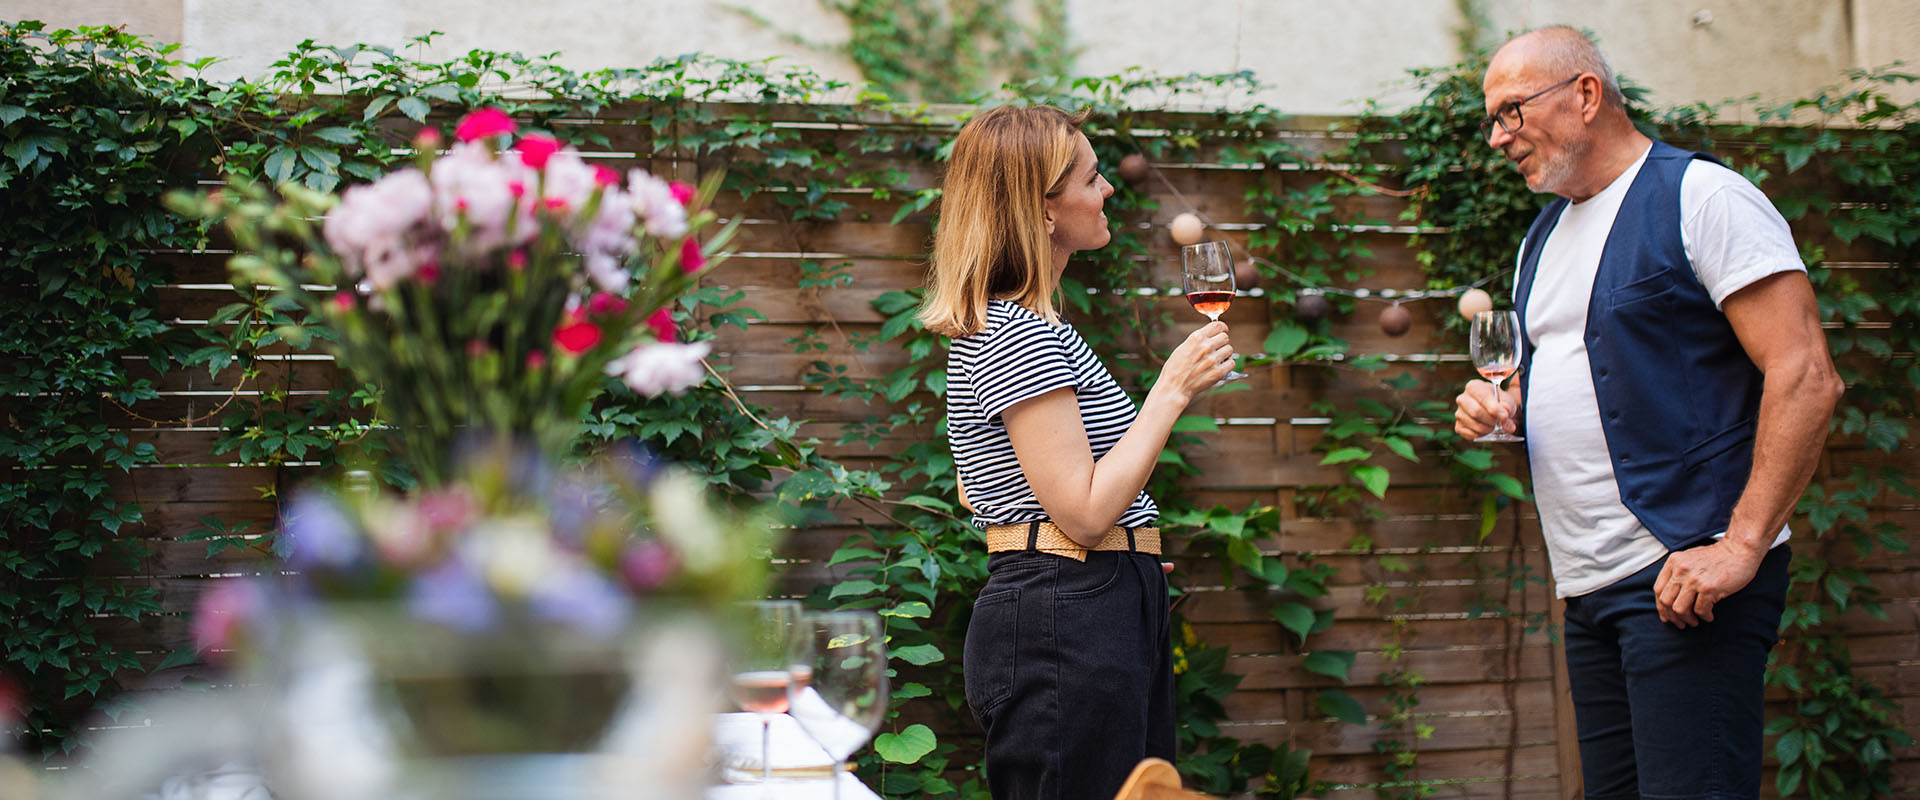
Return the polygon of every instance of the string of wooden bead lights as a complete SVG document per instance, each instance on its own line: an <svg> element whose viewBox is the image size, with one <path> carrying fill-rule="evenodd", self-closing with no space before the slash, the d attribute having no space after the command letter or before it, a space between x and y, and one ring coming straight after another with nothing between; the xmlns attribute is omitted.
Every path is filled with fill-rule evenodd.
<svg viewBox="0 0 1920 800"><path fill-rule="evenodd" d="M1236 262L1236 284L1251 287L1257 277L1256 264L1262 264L1300 285L1294 305L1295 317L1304 322L1318 321L1332 311L1327 294L1386 303L1377 320L1382 332L1391 337L1403 336L1411 328L1412 316L1401 304L1407 302L1446 297L1457 297L1456 311L1467 320L1482 311L1493 310L1493 299L1481 286L1507 272L1503 271L1485 277L1469 285L1444 289L1374 290L1315 286L1311 281L1270 261L1249 255ZM1118 166L1119 177L1130 185L1140 186L1150 175L1159 178L1161 183L1188 211L1176 215L1167 225L1169 235L1180 246L1198 243L1210 225L1165 176L1152 169L1144 156L1134 152L1123 157ZM1385 194L1405 195L1409 192L1372 187ZM1257 288L1251 288L1250 295L1264 294Z"/></svg>

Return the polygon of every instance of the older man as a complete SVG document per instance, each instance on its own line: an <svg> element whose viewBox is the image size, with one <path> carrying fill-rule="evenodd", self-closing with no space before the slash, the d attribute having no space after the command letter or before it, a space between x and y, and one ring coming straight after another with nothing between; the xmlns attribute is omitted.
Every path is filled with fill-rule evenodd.
<svg viewBox="0 0 1920 800"><path fill-rule="evenodd" d="M1631 124L1613 73L1589 37L1568 27L1551 27L1519 35L1497 50L1484 78L1487 142L1504 153L1534 191L1559 195L1536 219L1520 251L1514 299L1529 346L1522 379L1503 392L1484 381L1471 381L1457 399L1456 432L1469 439L1518 422L1524 434L1557 591L1566 601L1565 639L1587 798L1756 798L1761 776L1763 667L1777 632L1788 576L1787 518L1815 467L1842 386L1826 349L1813 293L1785 222L1757 188L1710 157L1651 141Z"/></svg>

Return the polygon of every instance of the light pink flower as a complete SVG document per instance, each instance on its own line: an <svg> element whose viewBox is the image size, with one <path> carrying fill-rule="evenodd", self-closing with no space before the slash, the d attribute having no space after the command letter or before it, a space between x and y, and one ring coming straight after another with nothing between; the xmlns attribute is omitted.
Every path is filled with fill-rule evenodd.
<svg viewBox="0 0 1920 800"><path fill-rule="evenodd" d="M664 394L679 394L703 382L706 374L701 360L711 351L708 341L685 344L655 342L641 345L625 355L610 362L607 366L607 373L621 377L627 385L643 396L652 397Z"/></svg>
<svg viewBox="0 0 1920 800"><path fill-rule="evenodd" d="M535 173L515 160L496 159L485 148L471 145L457 145L435 163L430 177L440 227L447 231L456 230L464 220L466 227L466 238L459 243L459 255L474 258L503 247L518 245L532 239L538 232L530 197L523 190L535 180ZM515 183L524 187L518 197L513 190Z"/></svg>
<svg viewBox="0 0 1920 800"><path fill-rule="evenodd" d="M199 598L191 627L196 647L201 651L214 653L232 649L237 631L264 611L265 596L258 585L251 580L222 580Z"/></svg>
<svg viewBox="0 0 1920 800"><path fill-rule="evenodd" d="M392 172L374 183L347 189L339 205L328 212L323 227L323 237L345 266L350 278L365 274L376 288L385 289L414 273L421 265L431 263L438 254L419 228L428 221L434 198L432 188L424 173L410 168Z"/></svg>
<svg viewBox="0 0 1920 800"><path fill-rule="evenodd" d="M643 220L645 232L657 238L671 239L683 236L687 230L687 217L685 208L675 197L672 188L665 182L642 170L635 169L629 172L628 190L633 213Z"/></svg>
<svg viewBox="0 0 1920 800"><path fill-rule="evenodd" d="M456 126L455 135L461 142L470 142L494 136L510 134L517 130L517 125L510 116L500 109L490 107L471 112L460 120Z"/></svg>

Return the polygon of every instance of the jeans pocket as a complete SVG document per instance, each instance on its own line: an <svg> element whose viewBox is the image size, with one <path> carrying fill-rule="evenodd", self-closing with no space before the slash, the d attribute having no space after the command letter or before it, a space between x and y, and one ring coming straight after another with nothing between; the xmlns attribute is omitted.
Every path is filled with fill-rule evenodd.
<svg viewBox="0 0 1920 800"><path fill-rule="evenodd" d="M1071 562L1061 565L1055 597L1057 601L1074 601L1098 596L1110 589L1119 578L1126 564L1128 553L1090 553L1087 562Z"/></svg>
<svg viewBox="0 0 1920 800"><path fill-rule="evenodd" d="M969 705L976 715L984 717L1006 700L1012 694L1019 637L1019 588L1010 588L983 595L977 599L965 636L963 659L964 694Z"/></svg>

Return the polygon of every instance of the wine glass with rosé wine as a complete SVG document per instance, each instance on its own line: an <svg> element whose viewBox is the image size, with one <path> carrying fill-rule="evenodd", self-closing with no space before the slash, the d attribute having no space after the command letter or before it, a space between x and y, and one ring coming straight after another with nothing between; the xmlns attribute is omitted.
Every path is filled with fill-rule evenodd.
<svg viewBox="0 0 1920 800"><path fill-rule="evenodd" d="M1518 371L1525 347L1517 313L1513 311L1481 311L1474 316L1470 330L1471 358L1479 374L1499 389L1503 380L1507 380ZM1525 439L1497 424L1493 431L1474 440L1478 442L1519 442Z"/></svg>
<svg viewBox="0 0 1920 800"><path fill-rule="evenodd" d="M1195 310L1204 315L1211 321L1217 321L1229 308L1236 294L1234 267L1227 241L1210 241L1183 246L1182 252L1183 286L1185 297ZM1233 369L1216 386L1249 376Z"/></svg>

